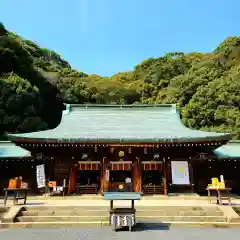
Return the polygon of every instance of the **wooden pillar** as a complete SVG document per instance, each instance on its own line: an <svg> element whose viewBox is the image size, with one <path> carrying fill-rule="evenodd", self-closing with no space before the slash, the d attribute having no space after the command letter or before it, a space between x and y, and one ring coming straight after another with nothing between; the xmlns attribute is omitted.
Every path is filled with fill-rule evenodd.
<svg viewBox="0 0 240 240"><path fill-rule="evenodd" d="M76 193L77 189L76 187L77 183L76 184L77 176L77 164L73 164L71 167L71 170L69 178L68 191L68 193ZM62 175L61 177L62 183L63 184L64 179Z"/></svg>
<svg viewBox="0 0 240 240"><path fill-rule="evenodd" d="M105 162L104 164L105 159L102 159L101 164L100 168L101 167L100 182L100 186L101 184L100 189L101 194L103 194L104 190L104 183L105 179L104 175L105 171Z"/></svg>
<svg viewBox="0 0 240 240"><path fill-rule="evenodd" d="M137 180L138 176L137 175L137 170L136 159L133 159L132 162L132 191L135 192L136 192Z"/></svg>
<svg viewBox="0 0 240 240"><path fill-rule="evenodd" d="M191 192L194 193L195 186L194 181L194 176L193 167L192 160L190 160L188 166L189 164L189 173L191 188Z"/></svg>
<svg viewBox="0 0 240 240"><path fill-rule="evenodd" d="M168 193L167 189L168 179L168 171L167 173L168 170L166 160L167 159L163 158L163 166L164 180L164 194L167 195Z"/></svg>
<svg viewBox="0 0 240 240"><path fill-rule="evenodd" d="M104 157L101 163L101 192L103 195L103 192L108 191L109 185L109 179L107 179L107 170L109 170L108 167L108 162L106 158L107 157ZM110 175L110 172L109 173Z"/></svg>
<svg viewBox="0 0 240 240"><path fill-rule="evenodd" d="M133 159L132 166L132 187L134 192L141 192L142 190L142 171L141 162L139 158L135 158L137 159Z"/></svg>

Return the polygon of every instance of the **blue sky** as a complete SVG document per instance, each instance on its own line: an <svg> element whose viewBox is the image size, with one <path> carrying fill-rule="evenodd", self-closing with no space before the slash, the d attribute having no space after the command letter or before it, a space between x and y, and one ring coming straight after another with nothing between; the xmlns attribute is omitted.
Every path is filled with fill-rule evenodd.
<svg viewBox="0 0 240 240"><path fill-rule="evenodd" d="M15 32L27 39L32 40L41 46L54 50L70 63L73 68L88 73L93 73L108 76L118 72L132 70L134 66L149 57L158 57L172 51L181 51L185 52L198 51L204 52L211 51L223 40L229 36L240 35L240 19L239 15L240 1L235 0L113 0L23 0L0 0L0 19L8 30Z"/></svg>

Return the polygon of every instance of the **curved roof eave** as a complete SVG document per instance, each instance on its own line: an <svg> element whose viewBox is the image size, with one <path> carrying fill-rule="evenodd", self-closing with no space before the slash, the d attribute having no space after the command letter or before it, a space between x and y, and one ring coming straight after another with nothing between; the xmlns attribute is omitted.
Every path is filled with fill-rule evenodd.
<svg viewBox="0 0 240 240"><path fill-rule="evenodd" d="M34 142L55 143L78 143L87 144L85 143L102 144L106 143L113 144L130 144L141 143L156 144L160 144L183 143L192 143L209 142L228 141L233 138L231 134L227 134L220 136L214 136L199 138L166 138L132 138L128 139L120 138L76 138L35 138L23 137L17 136L13 134L8 134L9 139L13 141L25 142Z"/></svg>
<svg viewBox="0 0 240 240"><path fill-rule="evenodd" d="M240 141L234 140L233 140L222 146L216 149L214 152L218 157L223 158L240 158Z"/></svg>

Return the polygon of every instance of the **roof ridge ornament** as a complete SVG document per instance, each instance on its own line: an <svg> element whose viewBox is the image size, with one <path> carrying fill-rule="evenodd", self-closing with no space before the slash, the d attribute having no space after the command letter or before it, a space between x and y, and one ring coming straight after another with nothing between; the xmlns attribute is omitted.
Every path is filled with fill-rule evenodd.
<svg viewBox="0 0 240 240"><path fill-rule="evenodd" d="M177 104L171 104L171 111L175 113L179 113L179 110L177 108Z"/></svg>
<svg viewBox="0 0 240 240"><path fill-rule="evenodd" d="M71 111L71 105L70 104L66 104L66 110L63 111L64 116L65 115L68 115Z"/></svg>

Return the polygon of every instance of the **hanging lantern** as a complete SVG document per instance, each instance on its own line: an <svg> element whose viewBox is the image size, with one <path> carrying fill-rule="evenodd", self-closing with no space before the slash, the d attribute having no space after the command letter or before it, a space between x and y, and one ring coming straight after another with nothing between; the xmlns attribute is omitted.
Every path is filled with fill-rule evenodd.
<svg viewBox="0 0 240 240"><path fill-rule="evenodd" d="M147 154L147 148L144 148L144 154Z"/></svg>
<svg viewBox="0 0 240 240"><path fill-rule="evenodd" d="M42 160L43 158L43 154L41 153L37 153L36 156L37 161L38 160Z"/></svg>
<svg viewBox="0 0 240 240"><path fill-rule="evenodd" d="M128 153L131 154L132 152L131 148L129 146L128 151Z"/></svg>
<svg viewBox="0 0 240 240"><path fill-rule="evenodd" d="M110 151L112 154L114 152L114 148L111 148Z"/></svg>
<svg viewBox="0 0 240 240"><path fill-rule="evenodd" d="M96 144L94 148L95 152L97 152L97 146Z"/></svg>

